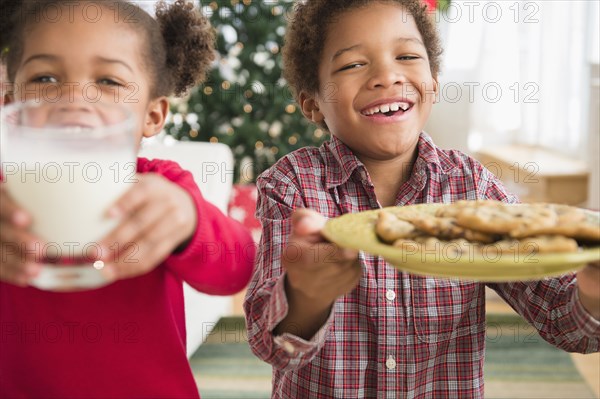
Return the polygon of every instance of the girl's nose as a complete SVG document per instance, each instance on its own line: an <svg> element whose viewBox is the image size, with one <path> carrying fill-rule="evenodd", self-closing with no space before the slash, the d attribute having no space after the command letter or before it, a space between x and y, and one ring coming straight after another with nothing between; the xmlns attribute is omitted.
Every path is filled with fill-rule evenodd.
<svg viewBox="0 0 600 399"><path fill-rule="evenodd" d="M74 112L85 113L90 113L94 112L94 104L80 97L81 98L74 98L73 101L65 101L64 97L57 105L54 112L65 113L70 113Z"/></svg>
<svg viewBox="0 0 600 399"><path fill-rule="evenodd" d="M98 102L101 92L96 83L80 80L61 83L59 92L60 96L59 102L65 105L79 104L77 106L85 108L90 106L94 103Z"/></svg>

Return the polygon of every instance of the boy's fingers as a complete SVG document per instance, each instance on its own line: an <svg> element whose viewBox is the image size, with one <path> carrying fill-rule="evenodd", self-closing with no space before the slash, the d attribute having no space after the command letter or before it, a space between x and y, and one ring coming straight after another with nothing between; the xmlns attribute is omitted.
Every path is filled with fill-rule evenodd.
<svg viewBox="0 0 600 399"><path fill-rule="evenodd" d="M319 238L322 240L320 233L327 220L321 214L309 209L297 209L292 215L292 234L303 237L308 237L313 238L309 241L314 241L315 238Z"/></svg>
<svg viewBox="0 0 600 399"><path fill-rule="evenodd" d="M319 269L328 264L354 263L358 261L358 252L354 250L341 248L334 244L326 242L312 243L302 241L298 241L289 244L283 252L283 256L286 262L295 263L300 263L311 269Z"/></svg>

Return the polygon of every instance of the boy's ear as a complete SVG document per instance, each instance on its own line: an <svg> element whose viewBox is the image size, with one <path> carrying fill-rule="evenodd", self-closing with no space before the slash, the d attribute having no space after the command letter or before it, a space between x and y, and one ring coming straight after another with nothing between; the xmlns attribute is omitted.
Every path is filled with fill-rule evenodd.
<svg viewBox="0 0 600 399"><path fill-rule="evenodd" d="M162 96L150 101L146 111L146 115L143 124L143 137L151 137L159 133L162 129L165 123L169 109L169 103L167 97Z"/></svg>
<svg viewBox="0 0 600 399"><path fill-rule="evenodd" d="M307 94L306 92L301 92L299 95L299 101L301 108L302 112L306 118L317 124L324 122L324 116L321 112L319 108L319 104L315 96Z"/></svg>
<svg viewBox="0 0 600 399"><path fill-rule="evenodd" d="M437 103L439 100L439 84L437 76L436 76L434 77L433 78L434 99L433 102L434 104Z"/></svg>

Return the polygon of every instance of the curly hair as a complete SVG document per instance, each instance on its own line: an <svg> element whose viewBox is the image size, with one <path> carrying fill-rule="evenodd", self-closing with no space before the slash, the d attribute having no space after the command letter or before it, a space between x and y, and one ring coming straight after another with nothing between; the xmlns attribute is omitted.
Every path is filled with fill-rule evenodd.
<svg viewBox="0 0 600 399"><path fill-rule="evenodd" d="M109 9L123 23L135 21L126 25L143 35L144 41L141 56L149 75L151 83L151 97L155 97L172 95L181 96L190 88L204 81L211 64L215 57L214 45L215 41L215 32L210 23L191 3L181 0L169 5L162 1L158 2L155 19L138 6L125 0L102 1L98 0L84 0ZM2 62L7 64L8 79L13 83L22 55L26 28L40 20L40 13L49 6L66 6L69 0L0 0L2 11L0 15L0 50L2 50Z"/></svg>
<svg viewBox="0 0 600 399"><path fill-rule="evenodd" d="M300 92L316 93L319 87L318 70L327 32L329 26L340 14L357 8L364 7L373 2L396 3L403 7L414 19L424 42L429 60L430 68L433 76L437 76L440 68L440 60L442 52L441 43L437 31L428 14L426 5L420 0L306 0L296 2L287 30L283 50L283 73L297 101Z"/></svg>

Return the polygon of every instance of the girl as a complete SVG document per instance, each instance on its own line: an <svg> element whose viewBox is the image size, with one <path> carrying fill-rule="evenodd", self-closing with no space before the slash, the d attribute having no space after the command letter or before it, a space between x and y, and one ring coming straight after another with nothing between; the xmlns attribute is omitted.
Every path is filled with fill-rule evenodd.
<svg viewBox="0 0 600 399"><path fill-rule="evenodd" d="M138 159L138 182L117 201L109 213L119 219L119 225L102 243L103 248L127 248L127 243L135 242L135 263L131 262L132 253L103 253L104 273L113 283L100 289L67 293L42 291L26 285L40 270L40 240L29 231L30 217L10 199L0 185L0 244L18 243L19 251L2 251L0 267L0 397L163 397L199 397L186 356L182 280L204 293L226 295L240 291L247 283L252 270L253 251L245 251L253 242L242 226L227 218L203 198L190 174L173 162ZM168 112L167 95L181 93L202 80L213 58L214 33L207 20L183 0L169 6L159 3L156 20L138 7L125 1L3 1L0 43L12 91L5 101L44 100L43 95L51 90L62 94L62 101L86 101L82 87L93 85L101 95L101 101L116 101L129 108L136 116L139 128L136 139L153 136L161 130ZM202 245L218 243L223 252L205 251Z"/></svg>

